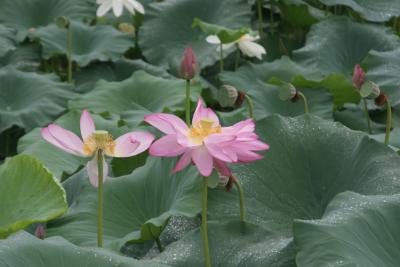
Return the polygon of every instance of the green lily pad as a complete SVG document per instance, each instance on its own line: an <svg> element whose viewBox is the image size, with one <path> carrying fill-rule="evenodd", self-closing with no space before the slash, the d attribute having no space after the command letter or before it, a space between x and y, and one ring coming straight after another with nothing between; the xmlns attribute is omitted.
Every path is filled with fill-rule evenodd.
<svg viewBox="0 0 400 267"><path fill-rule="evenodd" d="M71 21L70 26L72 33L72 60L82 67L86 66L91 62L95 60L102 61L115 61L121 57L133 44L133 40L126 34L122 33L109 25L104 25L90 26L81 22L75 21ZM67 55L68 51L67 43L67 29L61 28L54 24L48 25L50 26L40 28L39 30L32 34L32 37L40 39L40 42L43 47L43 56L46 60L55 55Z"/></svg>
<svg viewBox="0 0 400 267"><path fill-rule="evenodd" d="M355 64L362 62L370 50L382 51L390 51L400 46L400 39L388 28L380 26L367 24L360 24L352 21L346 17L334 17L313 25L307 37L307 41L304 47L294 51L293 55L296 62L299 62L307 68L312 67L321 71L322 74L339 73L346 75L350 81L352 73Z"/></svg>
<svg viewBox="0 0 400 267"><path fill-rule="evenodd" d="M398 266L400 260L399 251L400 233L398 229L398 225L400 208L400 195L384 196L365 196L351 192L345 192L337 196L329 205L322 219L310 221L295 221L294 226L295 243L298 250L296 258L297 266L302 267L353 266L373 267L380 266Z"/></svg>
<svg viewBox="0 0 400 267"><path fill-rule="evenodd" d="M110 178L105 185L104 192L104 239L105 247L119 251L126 242L142 242L146 240L153 240L160 235L171 216L178 215L193 217L199 213L201 204L200 198L201 180L196 169L192 167L176 174L170 174L176 162L170 159L149 158L145 165L135 170L132 174L116 178ZM71 186L75 191L78 186L80 192L73 201L69 211L66 215L48 224L48 235L60 235L75 244L82 246L95 246L97 239L97 190L90 185L86 173L82 172L66 181L67 193Z"/></svg>
<svg viewBox="0 0 400 267"><path fill-rule="evenodd" d="M18 152L25 154L32 155L39 159L59 180L77 171L79 167L84 165L88 159L75 156L67 153L47 142L41 137L40 129L36 128L21 138L18 144ZM97 129L107 130L113 137L117 137L129 131L129 130L126 126L118 127L118 119L114 118L105 118L99 115L91 114ZM71 131L80 136L80 121L81 111L70 111L53 122Z"/></svg>
<svg viewBox="0 0 400 267"><path fill-rule="evenodd" d="M41 240L25 232L20 232L6 240L0 241L0 257L2 266L15 267L38 267L49 266L68 267L72 266L87 267L108 267L112 266L127 267L169 267L159 263L154 263L150 261L138 261L127 257L121 256L103 249L97 248L84 248L78 247L72 244L60 237L49 238L44 240Z"/></svg>
<svg viewBox="0 0 400 267"><path fill-rule="evenodd" d="M194 18L198 18L209 23L231 28L235 28L250 27L251 9L249 5L245 1L239 0L219 0L221 1L207 0L202 1L194 0L172 0L153 4L147 9L144 19L139 42L144 55L149 62L155 65L171 69L175 74L181 61L184 49L189 45L193 47L199 62L202 67L214 64L218 59L218 53L215 45L208 44L205 40L206 36L200 34L198 30L194 30L191 26Z"/></svg>
<svg viewBox="0 0 400 267"><path fill-rule="evenodd" d="M237 40L242 36L245 34L250 32L250 28L243 28L235 30L220 26L215 24L211 24L200 20L201 19L195 18L192 25L193 28L199 27L204 34L209 35L214 35L218 36L219 40L224 44L231 43Z"/></svg>
<svg viewBox="0 0 400 267"><path fill-rule="evenodd" d="M94 89L89 93L77 99L70 102L70 109L80 109L87 108L96 112L109 112L115 114L119 114L122 120L126 122L128 126L135 127L143 122L144 115L156 112L161 112L167 109L171 111L184 110L185 90L185 81L178 79L165 79L151 75L143 71L137 71L129 78L120 82L111 82L99 81ZM196 101L200 94L201 89L199 85L191 87L191 97L192 101Z"/></svg>
<svg viewBox="0 0 400 267"><path fill-rule="evenodd" d="M15 50L16 46L16 38L14 30L3 25L0 25L0 59L5 56L5 55L11 51Z"/></svg>
<svg viewBox="0 0 400 267"><path fill-rule="evenodd" d="M299 0L284 0L282 1L275 1L275 5L279 7L283 19L284 19L292 25L297 26L308 26L313 24L325 18L326 14L322 11L316 8L309 4L305 1Z"/></svg>
<svg viewBox="0 0 400 267"><path fill-rule="evenodd" d="M4 57L0 58L0 67L4 67L8 65L13 66L19 70L34 72L39 68L41 60L40 51L40 45L33 43L24 44L20 45L14 50L6 54Z"/></svg>
<svg viewBox="0 0 400 267"><path fill-rule="evenodd" d="M31 156L21 155L8 159L0 168L0 182L2 185L0 191L0 206L1 210L0 219L0 238L5 238L10 234L24 228L34 222L43 222L58 217L68 210L65 192L61 186L48 170L37 160Z"/></svg>
<svg viewBox="0 0 400 267"><path fill-rule="evenodd" d="M56 18L64 16L71 19L81 20L87 18L91 19L95 17L95 10L88 1L72 0L67 1L61 0L34 0L30 1L22 0L2 0L0 3L0 23L14 28L18 30L17 36L19 41L23 41L27 35L29 31L34 31L41 27L43 27L53 23Z"/></svg>
<svg viewBox="0 0 400 267"><path fill-rule="evenodd" d="M54 75L41 75L34 73L21 72L12 67L0 68L0 80L2 81L0 85L0 132L14 125L21 127L28 131L35 127L42 126L49 123L66 110L68 100L72 98L74 94L71 87L58 81L58 77Z"/></svg>
<svg viewBox="0 0 400 267"><path fill-rule="evenodd" d="M400 2L391 0L382 0L378 1L370 0L321 0L322 3L329 6L341 5L350 7L355 11L359 13L363 18L369 21L378 22L383 22L388 21L391 17L395 17L400 16Z"/></svg>

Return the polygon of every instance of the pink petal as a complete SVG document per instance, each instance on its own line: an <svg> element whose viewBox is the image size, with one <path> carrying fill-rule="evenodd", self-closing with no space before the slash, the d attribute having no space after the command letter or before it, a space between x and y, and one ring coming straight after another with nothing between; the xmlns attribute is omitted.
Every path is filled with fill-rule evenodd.
<svg viewBox="0 0 400 267"><path fill-rule="evenodd" d="M214 158L214 166L215 168L221 175L229 177L233 174L225 162L219 160Z"/></svg>
<svg viewBox="0 0 400 267"><path fill-rule="evenodd" d="M114 155L108 155L115 157L130 157L141 153L149 148L155 137L151 134L146 132L131 132L121 136L115 140L116 145L115 147L115 151Z"/></svg>
<svg viewBox="0 0 400 267"><path fill-rule="evenodd" d="M210 176L212 172L213 166L213 159L212 157L204 146L201 147L193 150L192 151L191 155L193 161L200 173L202 175L206 177Z"/></svg>
<svg viewBox="0 0 400 267"><path fill-rule="evenodd" d="M263 158L264 157L251 151L239 151L238 153L237 151L238 161L244 163L248 163L254 161L259 160Z"/></svg>
<svg viewBox="0 0 400 267"><path fill-rule="evenodd" d="M173 173L175 173L182 170L183 169L191 162L191 150L189 150L185 152L179 160L173 170Z"/></svg>
<svg viewBox="0 0 400 267"><path fill-rule="evenodd" d="M177 143L177 138L175 134L169 134L165 136L164 136L156 141L152 144L149 151L150 155L155 156L162 156L171 157L179 155L183 153L186 149L185 147Z"/></svg>
<svg viewBox="0 0 400 267"><path fill-rule="evenodd" d="M245 133L251 133L255 131L255 124L253 120L254 119L246 119L248 120L244 120L237 123L232 126L228 127L222 127L222 133L227 134L233 134L237 135Z"/></svg>
<svg viewBox="0 0 400 267"><path fill-rule="evenodd" d="M82 139L85 140L95 131L95 125L88 111L86 109L84 110L83 111L80 120L80 128Z"/></svg>
<svg viewBox="0 0 400 267"><path fill-rule="evenodd" d="M207 144L205 144L209 153L215 158L216 158L222 161L229 162L233 162L230 156L226 154L224 150L220 147L215 144L209 143Z"/></svg>
<svg viewBox="0 0 400 267"><path fill-rule="evenodd" d="M183 121L178 117L174 115L170 114L162 113L157 113L153 114L147 115L144 118L145 121L154 127L167 134L174 134L177 132L187 132L188 128L184 121Z"/></svg>
<svg viewBox="0 0 400 267"><path fill-rule="evenodd" d="M83 152L83 143L79 137L77 135L70 131L63 128L58 125L54 124L50 124L47 128L52 137L60 144L64 147L74 152L75 155L84 156L86 155Z"/></svg>
<svg viewBox="0 0 400 267"><path fill-rule="evenodd" d="M97 156L95 157L87 163L86 168L89 178L90 183L95 187L97 188L98 186L98 163ZM107 178L108 174L108 166L103 157L103 184Z"/></svg>
<svg viewBox="0 0 400 267"><path fill-rule="evenodd" d="M241 142L234 145L239 149L248 150L259 151L263 150L267 150L269 149L269 145L262 142L258 140L254 140L256 141L245 142Z"/></svg>
<svg viewBox="0 0 400 267"><path fill-rule="evenodd" d="M197 107L194 113L192 121L192 125L194 125L198 123L201 119L209 119L213 121L214 121L214 125L216 126L220 124L219 120L217 116L212 109L203 107L203 102L201 98L199 98L197 105Z"/></svg>
<svg viewBox="0 0 400 267"><path fill-rule="evenodd" d="M79 156L81 156L81 155L72 150L67 147L66 147L61 143L56 140L50 133L47 127L41 129L41 134L44 139L48 142L61 149L68 153Z"/></svg>

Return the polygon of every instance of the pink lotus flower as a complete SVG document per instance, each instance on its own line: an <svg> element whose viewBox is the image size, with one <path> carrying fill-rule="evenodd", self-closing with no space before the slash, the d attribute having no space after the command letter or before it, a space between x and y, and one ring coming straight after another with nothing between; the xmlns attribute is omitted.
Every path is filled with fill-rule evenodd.
<svg viewBox="0 0 400 267"><path fill-rule="evenodd" d="M255 127L255 123L251 118L240 122L230 127L221 127L219 120L215 113L209 108L204 108L202 100L199 99L192 121L192 127L190 128L178 117L174 115L162 113L158 113L145 116L145 121L166 134L166 135L154 142L149 151L151 156L160 156L171 157L182 155L173 171L176 172L185 168L190 162L194 163L199 171L204 176L210 176L214 167L218 171L223 175L228 176L232 175L226 163L246 163L261 159L262 156L253 152L270 149L268 145L258 140L258 135L254 133Z"/></svg>
<svg viewBox="0 0 400 267"><path fill-rule="evenodd" d="M359 64L356 64L354 68L352 79L353 86L359 89L361 88L366 79L366 77L365 73Z"/></svg>
<svg viewBox="0 0 400 267"><path fill-rule="evenodd" d="M92 157L94 158L87 163L86 167L91 184L96 188L98 185L97 152L100 148L105 155L112 157L130 157L143 152L149 147L154 139L152 134L145 132L132 132L122 135L114 141L111 135L106 131L96 131L94 123L88 111L84 110L80 119L80 128L82 140L72 132L63 128L56 124L50 124L48 127L42 128L41 133L42 137L48 142L68 153L81 157ZM104 170L104 180L105 182L108 172L108 167L105 161L103 162Z"/></svg>
<svg viewBox="0 0 400 267"><path fill-rule="evenodd" d="M187 47L184 52L180 67L180 75L182 79L189 80L194 78L198 70L198 66L196 57L194 52L192 48L191 47Z"/></svg>

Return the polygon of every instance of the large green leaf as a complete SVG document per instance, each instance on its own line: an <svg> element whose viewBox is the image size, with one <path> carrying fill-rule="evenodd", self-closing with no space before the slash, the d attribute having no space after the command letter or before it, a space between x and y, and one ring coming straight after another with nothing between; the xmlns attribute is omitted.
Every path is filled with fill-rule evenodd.
<svg viewBox="0 0 400 267"><path fill-rule="evenodd" d="M320 10L307 3L306 1L298 0L284 0L280 1L276 1L275 5L279 7L282 17L292 25L297 26L308 26L313 24L324 18L326 16L323 11Z"/></svg>
<svg viewBox="0 0 400 267"><path fill-rule="evenodd" d="M102 25L92 26L76 21L71 21L70 25L72 34L72 60L78 63L79 66L86 66L92 61L96 60L101 61L115 61L120 58L133 44L133 40L126 34L120 32L110 25ZM67 40L67 29L63 29L54 24L49 25L40 29L31 35L34 37L39 38L43 48L43 57L47 59L54 55L63 54L61 55L66 55L68 51Z"/></svg>
<svg viewBox="0 0 400 267"><path fill-rule="evenodd" d="M184 109L185 89L185 81L176 79L165 79L148 74L143 71L137 71L129 78L120 82L111 82L99 81L94 90L76 100L70 101L70 108L75 109L79 109L88 108L96 112L109 112L115 114L119 114L123 120L127 122L129 126L134 127L143 122L144 115L155 112L161 112L166 109L174 111ZM192 86L191 97L192 101L196 101L200 93L200 86Z"/></svg>
<svg viewBox="0 0 400 267"><path fill-rule="evenodd" d="M400 182L397 178L400 174L398 167L400 160L399 156L386 146L368 138L364 133L353 131L339 124L308 115L292 118L287 118L275 115L259 121L257 125L257 131L261 138L270 145L270 150L265 153L265 158L247 165L232 166L234 174L242 184L244 189L247 222L261 226L260 232L267 240L264 245L254 246L251 255L256 255L252 260L244 243L252 238L248 234L236 238L225 247L221 245L211 251L215 266L249 266L246 261L251 261L251 266L266 266L264 261L257 262L258 258L266 259L267 266L294 266L294 250L292 242L292 227L294 219L321 219L326 207L337 194L349 190L369 195L382 194L392 194L400 191ZM239 219L239 206L238 195L235 189L228 193L221 189L209 191L209 219L223 222ZM174 244L171 250L166 250L161 256L164 262L173 264L179 261L175 266L195 266L199 252L195 243L197 238L191 237L189 242L185 239ZM210 236L221 236L228 231L223 227L216 227ZM212 238L211 247L220 243ZM174 254L184 258L184 260L173 259ZM268 263L266 254L272 257ZM181 248L183 243L187 249ZM222 257L218 252L222 249ZM232 253L228 254L230 248Z"/></svg>
<svg viewBox="0 0 400 267"><path fill-rule="evenodd" d="M146 13L141 31L139 42L144 55L151 63L165 67L176 71L181 60L185 46L192 45L201 66L206 66L211 65L218 60L218 53L215 45L208 44L205 40L206 36L199 31L191 27L194 18L198 18L209 23L224 26L232 29L250 26L250 7L245 1L239 0L205 0L201 1L195 0L173 0L152 4Z"/></svg>
<svg viewBox="0 0 400 267"><path fill-rule="evenodd" d="M58 81L58 78L54 75L41 75L34 73L21 72L11 67L0 68L0 132L14 125L16 125L28 131L35 127L42 126L50 122L65 111L68 100L72 98L74 94L71 87Z"/></svg>
<svg viewBox="0 0 400 267"><path fill-rule="evenodd" d="M199 27L204 34L209 35L214 35L218 36L219 40L224 44L231 43L237 40L242 36L249 32L250 30L249 28L233 29L228 28L214 24L211 24L203 21L197 18L195 18L192 25L193 28Z"/></svg>
<svg viewBox="0 0 400 267"><path fill-rule="evenodd" d="M324 4L329 6L340 5L347 6L351 8L355 11L359 13L363 18L369 21L377 22L381 22L388 21L391 17L395 17L400 16L400 2L393 0L381 0L377 1L373 0L319 0Z"/></svg>
<svg viewBox="0 0 400 267"><path fill-rule="evenodd" d="M116 178L111 178L105 183L104 200L104 238L105 246L119 251L127 241L137 241L154 240L162 231L171 216L178 215L193 217L200 211L200 200L201 180L196 169L192 167L176 174L170 174L176 161L169 159L149 158L145 165L135 170L132 174ZM86 246L92 246L96 245L97 229L96 223L97 215L97 190L89 184L86 172L81 172L66 182L67 193L72 189L80 193L74 198L69 211L65 216L48 224L47 232L51 235L60 235L77 245Z"/></svg>
<svg viewBox="0 0 400 267"><path fill-rule="evenodd" d="M24 228L34 222L41 222L49 220L61 215L68 210L65 192L61 186L48 170L38 161L32 157L24 155L9 158L0 168L0 181L1 185L0 190L0 238L5 238L10 234Z"/></svg>
<svg viewBox="0 0 400 267"><path fill-rule="evenodd" d="M5 55L16 48L16 38L14 30L3 25L0 25L0 58L4 57Z"/></svg>
<svg viewBox="0 0 400 267"><path fill-rule="evenodd" d="M112 266L125 267L169 267L159 263L154 263L150 261L138 261L131 258L121 256L103 249L95 248L84 248L78 247L59 237L50 238L45 240L41 240L25 232L20 232L6 240L0 241L0 266L17 267L51 267L55 266L60 267L69 267L73 266L80 267L108 267Z"/></svg>
<svg viewBox="0 0 400 267"><path fill-rule="evenodd" d="M306 45L302 48L294 52L294 57L297 62L300 62L308 68L311 67L318 69L324 74L329 74L333 72L346 75L350 78L355 64L362 62L370 50L383 51L393 50L400 45L400 39L389 29L381 26L366 24L360 24L352 21L348 18L344 17L335 17L313 25L307 37Z"/></svg>
<svg viewBox="0 0 400 267"><path fill-rule="evenodd" d="M295 221L294 228L295 241L298 252L296 259L298 267L321 267L352 266L374 267L379 266L394 267L399 266L400 260L400 248L399 244L400 240L400 232L398 228L398 223L400 219L400 195L384 196L365 196L351 192L346 192L337 196L329 205L322 219L311 221Z"/></svg>
<svg viewBox="0 0 400 267"><path fill-rule="evenodd" d="M41 137L40 130L37 128L32 131L21 138L18 145L18 152L20 153L32 155L39 159L58 179L63 179L63 174L71 174L78 170L80 166L84 165L87 159L78 157L64 152L46 141ZM119 127L117 118L105 118L95 114L91 114L96 125L96 129L102 130L106 130L115 137L117 137L130 130L126 127ZM55 123L67 129L72 131L80 137L79 120L81 115L81 111L71 111L56 120Z"/></svg>
<svg viewBox="0 0 400 267"><path fill-rule="evenodd" d="M40 51L40 46L35 43L26 43L28 44L23 44L19 46L14 50L8 53L2 58L0 58L0 67L3 67L9 65L15 66L17 69L27 71L35 71L39 68L41 60Z"/></svg>
<svg viewBox="0 0 400 267"><path fill-rule="evenodd" d="M56 18L63 16L73 19L95 18L95 9L85 0L70 0L66 1L62 0L33 0L29 1L23 0L2 0L0 3L0 23L10 26L18 30L18 38L20 42L25 38L29 30L33 31L38 28L49 25L54 22Z"/></svg>

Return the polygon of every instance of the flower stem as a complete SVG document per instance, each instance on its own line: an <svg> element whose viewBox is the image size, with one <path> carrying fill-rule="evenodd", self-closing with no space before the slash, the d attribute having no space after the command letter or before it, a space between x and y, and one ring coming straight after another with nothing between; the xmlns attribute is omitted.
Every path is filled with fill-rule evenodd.
<svg viewBox="0 0 400 267"><path fill-rule="evenodd" d="M185 111L186 123L190 128L190 80L186 80L186 94L185 107Z"/></svg>
<svg viewBox="0 0 400 267"><path fill-rule="evenodd" d="M240 51L238 45L237 48L236 53L235 66L235 70L237 70L239 66L240 60Z"/></svg>
<svg viewBox="0 0 400 267"><path fill-rule="evenodd" d="M255 119L254 116L254 105L252 99L247 95L249 94L245 94L245 98L247 103L249 113L249 117L253 119L253 120Z"/></svg>
<svg viewBox="0 0 400 267"><path fill-rule="evenodd" d="M365 116L367 120L368 133L371 134L372 134L371 122L368 111L367 102L365 98L363 98L363 102L364 106Z"/></svg>
<svg viewBox="0 0 400 267"><path fill-rule="evenodd" d="M236 186L239 193L239 197L240 211L240 219L243 223L245 220L245 215L244 198L244 193L241 184L235 178L234 182L235 186Z"/></svg>
<svg viewBox="0 0 400 267"><path fill-rule="evenodd" d="M260 36L263 35L263 23L262 6L263 0L257 0L257 4L258 18L258 29Z"/></svg>
<svg viewBox="0 0 400 267"><path fill-rule="evenodd" d="M157 246L157 247L159 251L159 252L163 252L164 250L164 248L159 237L156 237L155 239Z"/></svg>
<svg viewBox="0 0 400 267"><path fill-rule="evenodd" d="M223 55L224 57L223 52L223 45L221 42L220 47L220 72L223 72L224 70L224 60Z"/></svg>
<svg viewBox="0 0 400 267"><path fill-rule="evenodd" d="M97 241L98 247L102 247L103 245L103 153L101 149L100 148L97 152L98 168L98 219L97 224L98 222L97 237Z"/></svg>
<svg viewBox="0 0 400 267"><path fill-rule="evenodd" d="M70 23L67 29L67 51L68 69L68 75L67 80L68 78L68 83L72 83L72 34L71 25Z"/></svg>
<svg viewBox="0 0 400 267"><path fill-rule="evenodd" d="M302 92L298 91L298 93L302 98L304 102L304 110L305 114L308 114L309 111L308 106L308 102L306 97Z"/></svg>
<svg viewBox="0 0 400 267"><path fill-rule="evenodd" d="M203 242L204 258L206 267L211 267L211 263L209 249L208 240L207 219L207 200L208 186L207 177L204 177L203 180L202 202L202 217L201 230Z"/></svg>
<svg viewBox="0 0 400 267"><path fill-rule="evenodd" d="M385 140L385 144L388 145L389 143L391 131L392 123L392 113L391 106L389 100L386 101L387 109L387 114L386 129Z"/></svg>

